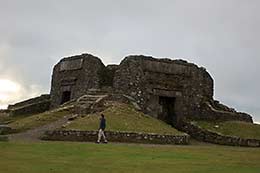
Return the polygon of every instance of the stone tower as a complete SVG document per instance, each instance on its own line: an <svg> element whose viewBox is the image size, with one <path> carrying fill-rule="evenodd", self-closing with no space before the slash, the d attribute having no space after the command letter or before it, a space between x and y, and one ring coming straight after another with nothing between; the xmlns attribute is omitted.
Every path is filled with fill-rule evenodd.
<svg viewBox="0 0 260 173"><path fill-rule="evenodd" d="M101 71L104 67L104 66L100 59L91 55L87 54L83 54L81 55L75 56L62 59L59 63L55 65L53 71L51 87L51 107L56 107L70 100L75 99L85 94L88 89L95 89L99 88L100 82L100 75Z"/></svg>

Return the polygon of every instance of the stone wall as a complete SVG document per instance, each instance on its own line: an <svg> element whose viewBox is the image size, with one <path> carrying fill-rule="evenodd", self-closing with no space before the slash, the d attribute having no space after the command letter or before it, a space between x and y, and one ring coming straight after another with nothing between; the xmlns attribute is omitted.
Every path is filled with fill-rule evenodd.
<svg viewBox="0 0 260 173"><path fill-rule="evenodd" d="M124 132L120 132L106 131L105 133L109 142L114 142L139 143L158 144L172 144L185 145L189 144L190 139L189 135L168 135L152 134L142 133ZM86 131L66 130L59 130L55 131L47 131L43 137L41 138L45 140L66 141L78 141L95 142L97 139L97 131Z"/></svg>
<svg viewBox="0 0 260 173"><path fill-rule="evenodd" d="M100 76L101 76L100 86L101 88L104 87L113 87L114 81L114 77L115 73L118 68L118 65L109 65L107 66L101 70Z"/></svg>
<svg viewBox="0 0 260 173"><path fill-rule="evenodd" d="M14 109L11 110L9 114L11 115L9 116L19 116L33 114L41 113L46 111L50 109L50 100L45 100L47 101L44 101L32 104L26 105L25 106Z"/></svg>
<svg viewBox="0 0 260 173"><path fill-rule="evenodd" d="M46 94L45 95L41 95L41 96L30 99L17 103L13 105L9 105L8 107L9 115L12 116L18 116L32 114L41 113L46 111L49 110L50 106L50 95Z"/></svg>
<svg viewBox="0 0 260 173"><path fill-rule="evenodd" d="M229 121L236 120L240 121L251 122L252 123L253 121L251 116L245 113L237 112L233 109L227 108L223 109L219 108L217 109L212 106L209 102L205 102L202 106L200 112L200 116L198 119L202 120L213 121Z"/></svg>
<svg viewBox="0 0 260 173"><path fill-rule="evenodd" d="M48 94L43 94L43 95L33 98L17 103L13 105L9 105L8 107L8 111L9 110L17 109L28 105L34 104L36 103L45 101L50 100L50 95Z"/></svg>
<svg viewBox="0 0 260 173"><path fill-rule="evenodd" d="M0 117L3 116L8 116L10 112L10 110L6 109L0 109Z"/></svg>
<svg viewBox="0 0 260 173"><path fill-rule="evenodd" d="M234 136L229 136L218 133L208 130L202 128L193 124L190 122L181 122L179 125L179 129L180 129L185 132L192 136L194 138L200 141L203 141L216 144L225 145L235 146L252 147L260 147L260 139L247 139Z"/></svg>

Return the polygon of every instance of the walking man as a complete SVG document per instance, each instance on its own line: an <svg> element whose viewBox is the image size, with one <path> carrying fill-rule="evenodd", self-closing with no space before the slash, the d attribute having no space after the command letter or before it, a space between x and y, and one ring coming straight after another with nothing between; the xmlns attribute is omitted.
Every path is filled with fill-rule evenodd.
<svg viewBox="0 0 260 173"><path fill-rule="evenodd" d="M106 120L104 116L104 114L101 114L100 122L99 126L99 130L97 143L100 143L101 139L102 136L104 140L104 143L107 143L107 141L106 137L104 133L104 131L106 127Z"/></svg>

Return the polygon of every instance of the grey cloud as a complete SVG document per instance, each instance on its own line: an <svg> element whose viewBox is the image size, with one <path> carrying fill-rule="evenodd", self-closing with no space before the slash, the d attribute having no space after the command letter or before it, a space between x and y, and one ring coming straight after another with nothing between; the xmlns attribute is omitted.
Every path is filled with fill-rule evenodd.
<svg viewBox="0 0 260 173"><path fill-rule="evenodd" d="M105 63L118 63L125 56L131 54L144 54L159 57L182 58L207 68L215 80L215 98L234 107L239 110L247 111L253 114L256 120L260 122L259 100L260 96L260 84L259 77L260 71L258 67L260 63L260 17L259 12L260 4L258 0L245 1L241 0L165 0L132 0L88 1L84 0L72 1L51 0L41 1L27 0L23 1L15 0L4 1L0 0L0 39L0 77L4 76L13 79L29 89L33 85L39 86L41 92L49 92L51 71L52 66L62 57L89 52L102 58Z"/></svg>

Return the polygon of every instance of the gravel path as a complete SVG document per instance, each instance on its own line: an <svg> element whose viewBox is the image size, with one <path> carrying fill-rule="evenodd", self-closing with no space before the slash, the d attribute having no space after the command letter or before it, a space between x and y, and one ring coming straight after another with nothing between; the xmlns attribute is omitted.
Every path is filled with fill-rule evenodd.
<svg viewBox="0 0 260 173"><path fill-rule="evenodd" d="M29 130L25 132L14 134L10 134L9 137L9 141L40 141L40 137L44 134L45 131L50 130L54 130L61 127L66 123L71 116L66 116L56 121L40 127L30 130Z"/></svg>

